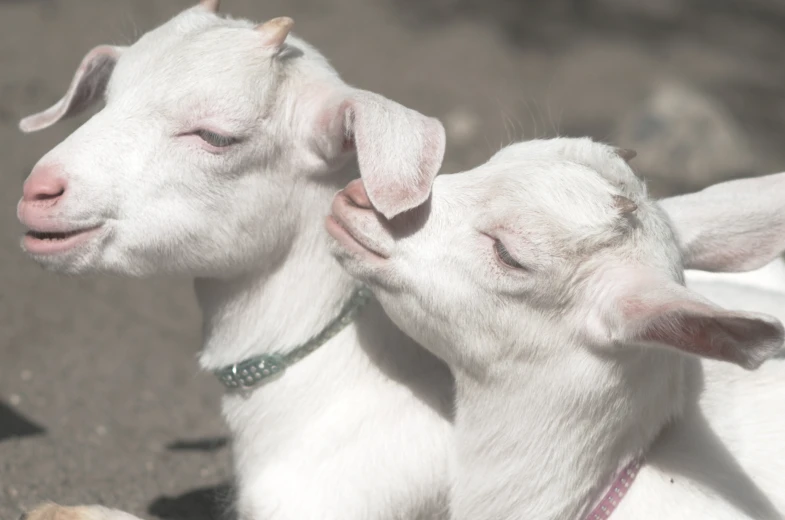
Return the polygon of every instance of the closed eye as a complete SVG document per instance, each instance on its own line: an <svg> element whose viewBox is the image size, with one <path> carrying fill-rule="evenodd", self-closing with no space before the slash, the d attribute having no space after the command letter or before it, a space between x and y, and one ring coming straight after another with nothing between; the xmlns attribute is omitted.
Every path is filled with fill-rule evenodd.
<svg viewBox="0 0 785 520"><path fill-rule="evenodd" d="M200 129L193 132L193 134L201 138L202 140L211 145L218 148L225 148L237 143L241 140L231 136L224 135L204 129Z"/></svg>
<svg viewBox="0 0 785 520"><path fill-rule="evenodd" d="M500 240L496 239L495 238L493 247L497 260L505 266L514 269L525 269L522 265L515 260Z"/></svg>

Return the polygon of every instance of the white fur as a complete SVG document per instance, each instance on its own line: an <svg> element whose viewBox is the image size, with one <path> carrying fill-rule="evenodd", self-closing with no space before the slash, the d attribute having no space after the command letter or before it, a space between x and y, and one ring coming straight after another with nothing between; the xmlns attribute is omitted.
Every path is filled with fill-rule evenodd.
<svg viewBox="0 0 785 520"><path fill-rule="evenodd" d="M56 107L22 121L24 131L40 130L100 99L106 86L106 107L39 161L37 168L55 168L68 182L66 193L45 214L33 204L19 203L21 220L73 229L100 224L99 233L88 242L56 255L36 255L36 260L51 270L75 273L107 272L138 276L165 273L192 275L205 322L201 365L209 371L261 353L291 349L320 331L338 312L356 285L331 256L322 225L334 193L358 172L355 150L374 199L391 216L423 201L441 163L445 136L441 124L375 94L347 87L317 51L295 36L262 34L248 21L221 18L204 8L209 2L184 12L128 47L99 47L86 57L65 97ZM232 433L237 485L237 513L239 520L349 520L439 518L445 513L452 424L453 381L445 365L396 329L375 302L370 304L353 324L278 379L247 394L229 394L222 407ZM225 149L215 149L191 132L205 126L242 139ZM75 518L126 518L121 512L89 507L68 512ZM406 202L390 196L402 183L388 183L388 170L405 175Z"/></svg>
<svg viewBox="0 0 785 520"><path fill-rule="evenodd" d="M567 520L581 518L620 468L639 455L646 455L646 464L613 519L780 519L785 511L785 364L776 360L751 373L728 361L753 369L783 347L783 325L767 315L723 310L683 286L682 255L673 224L612 148L583 138L524 142L506 148L487 163L469 172L437 177L429 204L403 218L387 221L368 208L345 203L339 194L333 207L333 216L345 233L328 226L336 240L335 252L348 272L369 284L394 322L449 364L457 381L457 468L451 504L454 519L499 520L526 518ZM505 266L497 241L503 244L521 268ZM746 252L759 265L771 261L772 251ZM699 353L718 361L686 354ZM699 225L714 226L711 218Z"/></svg>

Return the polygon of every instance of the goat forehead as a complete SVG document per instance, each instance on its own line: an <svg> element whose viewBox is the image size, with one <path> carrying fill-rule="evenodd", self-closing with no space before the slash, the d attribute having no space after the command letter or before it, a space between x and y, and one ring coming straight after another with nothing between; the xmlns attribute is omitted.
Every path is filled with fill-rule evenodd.
<svg viewBox="0 0 785 520"><path fill-rule="evenodd" d="M603 176L585 166L561 159L539 157L534 159L488 163L468 172L436 177L433 200L435 213L440 216L433 220L435 228L453 227L457 220L463 221L471 228L492 236L498 233L512 240L508 245L515 246L514 236L530 244L538 243L544 253L555 248L560 251L580 247L587 242L605 243L617 236L619 213L613 206L612 196L618 192Z"/></svg>
<svg viewBox="0 0 785 520"><path fill-rule="evenodd" d="M133 46L127 50L119 60L110 84L110 93L122 88L138 86L170 90L203 83L211 88L248 88L258 84L270 67L270 60L259 49L254 47L254 34L232 29L215 29L197 35L150 48Z"/></svg>
<svg viewBox="0 0 785 520"><path fill-rule="evenodd" d="M223 103L228 108L244 104L246 109L249 101L263 99L270 88L276 84L282 68L272 66L272 61L260 46L259 37L251 28L251 23L228 23L220 18L195 15L178 17L145 35L122 54L108 87L107 98L111 100L120 96L144 99L145 104L169 105L185 101L219 104Z"/></svg>
<svg viewBox="0 0 785 520"><path fill-rule="evenodd" d="M619 156L615 147L583 137L584 138L558 138L543 140L535 140L516 143L506 147L493 156L490 162L500 164L539 158L550 158L569 161L586 166L608 181L613 186L626 195L637 196L645 196L645 187L641 180L637 178L627 163Z"/></svg>
<svg viewBox="0 0 785 520"><path fill-rule="evenodd" d="M189 9L180 13L168 21L142 35L136 43L142 45L158 45L180 40L187 36L191 36L217 28L226 28L249 29L253 28L254 24L248 20L227 18L216 16L198 9Z"/></svg>
<svg viewBox="0 0 785 520"><path fill-rule="evenodd" d="M478 195L478 206L507 215L571 215L576 218L605 218L607 212L605 207L614 189L601 175L587 167L558 158L538 158L524 161L509 162L473 172L477 176L475 190Z"/></svg>

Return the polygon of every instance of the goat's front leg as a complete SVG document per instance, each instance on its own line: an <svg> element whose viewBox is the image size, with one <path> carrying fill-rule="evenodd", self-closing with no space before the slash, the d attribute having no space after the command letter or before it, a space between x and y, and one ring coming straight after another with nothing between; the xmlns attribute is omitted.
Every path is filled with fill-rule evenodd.
<svg viewBox="0 0 785 520"><path fill-rule="evenodd" d="M22 520L140 520L139 518L128 513L118 510L97 505L81 506L62 506L52 503L47 503L36 506L34 509L23 515Z"/></svg>

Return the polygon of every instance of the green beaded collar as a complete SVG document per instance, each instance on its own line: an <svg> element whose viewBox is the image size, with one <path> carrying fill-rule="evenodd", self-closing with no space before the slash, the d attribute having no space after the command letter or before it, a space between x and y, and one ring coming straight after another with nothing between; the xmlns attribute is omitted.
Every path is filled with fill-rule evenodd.
<svg viewBox="0 0 785 520"><path fill-rule="evenodd" d="M225 387L230 390L249 390L269 381L275 376L280 376L286 369L315 350L337 334L353 321L359 311L371 297L370 290L360 286L353 294L336 318L331 321L322 331L301 345L284 354L280 353L264 354L250 358L235 364L218 369L214 373Z"/></svg>

